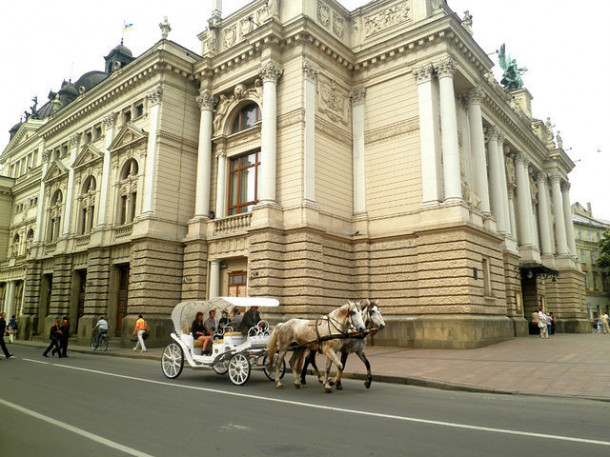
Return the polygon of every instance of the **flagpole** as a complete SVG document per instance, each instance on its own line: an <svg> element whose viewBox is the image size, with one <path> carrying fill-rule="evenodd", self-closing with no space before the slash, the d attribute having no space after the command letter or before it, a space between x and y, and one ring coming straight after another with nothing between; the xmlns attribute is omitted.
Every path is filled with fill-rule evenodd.
<svg viewBox="0 0 610 457"><path fill-rule="evenodd" d="M123 22L123 27L121 41L121 45L123 45L124 41L125 24L125 19Z"/></svg>

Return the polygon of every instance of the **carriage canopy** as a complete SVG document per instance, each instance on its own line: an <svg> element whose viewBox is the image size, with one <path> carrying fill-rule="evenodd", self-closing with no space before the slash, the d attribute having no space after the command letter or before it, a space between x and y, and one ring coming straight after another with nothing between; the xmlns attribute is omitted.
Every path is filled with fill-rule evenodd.
<svg viewBox="0 0 610 457"><path fill-rule="evenodd" d="M247 307L257 306L262 308L267 307L279 307L279 302L277 299L264 297L219 297L208 300L188 301L182 302L176 305L171 313L171 317L174 327L176 333L188 333L191 325L195 318L197 312L202 312L207 319L209 311L213 309L216 310L216 319L219 320L224 310L228 315L234 307L246 308Z"/></svg>

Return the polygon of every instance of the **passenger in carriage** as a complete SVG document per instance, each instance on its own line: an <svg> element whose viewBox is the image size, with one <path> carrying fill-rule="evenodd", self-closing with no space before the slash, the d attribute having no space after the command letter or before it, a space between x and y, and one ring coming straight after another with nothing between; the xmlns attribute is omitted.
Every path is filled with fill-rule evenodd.
<svg viewBox="0 0 610 457"><path fill-rule="evenodd" d="M206 339L203 350L204 354L211 354L212 344L212 338L215 333L217 333L217 327L215 319L216 311L213 309L209 311L209 317L205 320L203 324L204 328L204 332Z"/></svg>
<svg viewBox="0 0 610 457"><path fill-rule="evenodd" d="M252 306L244 315L238 328L238 329L243 335L247 335L250 328L258 324L261 320L260 315L258 311L258 306Z"/></svg>
<svg viewBox="0 0 610 457"><path fill-rule="evenodd" d="M230 325L234 330L238 329L240 325L242 320L242 316L238 307L234 307L231 311L231 318Z"/></svg>
<svg viewBox="0 0 610 457"><path fill-rule="evenodd" d="M205 328L203 318L203 312L197 312L196 317L192 324L192 335L195 340L202 342L202 350L205 354L206 349L211 343L211 336L207 336L205 332Z"/></svg>

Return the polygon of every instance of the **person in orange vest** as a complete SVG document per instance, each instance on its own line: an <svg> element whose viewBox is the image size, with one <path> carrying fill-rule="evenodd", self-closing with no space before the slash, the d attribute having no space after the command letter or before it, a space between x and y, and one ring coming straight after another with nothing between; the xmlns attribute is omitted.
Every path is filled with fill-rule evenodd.
<svg viewBox="0 0 610 457"><path fill-rule="evenodd" d="M147 333L147 324L143 317L140 313L136 322L134 331L132 335L137 335L138 341L133 349L135 352L140 346L142 352L146 352L146 347L144 343L145 334Z"/></svg>

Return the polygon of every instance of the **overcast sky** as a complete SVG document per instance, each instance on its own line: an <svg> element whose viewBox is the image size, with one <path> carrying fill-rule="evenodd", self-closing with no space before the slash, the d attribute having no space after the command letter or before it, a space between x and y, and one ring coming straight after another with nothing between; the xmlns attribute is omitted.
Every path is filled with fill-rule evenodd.
<svg viewBox="0 0 610 457"><path fill-rule="evenodd" d="M594 0L580 3L566 0L514 0L505 2L485 0L448 0L449 6L461 17L466 9L473 15L474 38L486 52L493 53L504 42L508 54L517 59L518 66L529 69L522 77L533 98L532 107L534 117L541 119L549 117L561 133L566 151L576 163L576 169L570 174L572 202L592 203L594 216L610 220L610 143L608 139L610 94L610 62L608 40L605 34L610 4L607 0ZM0 29L0 50L2 98L0 104L0 152L8 144L8 131L32 104L31 97L38 96L39 106L45 103L50 90L58 91L64 79L76 80L87 71L104 69L104 56L120 42L124 22L133 23L132 29L125 33L125 44L137 57L161 38L158 25L166 14L172 27L170 39L198 53L201 49L196 35L205 29L213 0L107 0L96 4L79 0L31 0L27 2L11 2L3 6L2 25ZM223 17L247 4L248 0L223 0ZM369 2L364 0L339 0L350 11ZM495 73L498 78L501 72L496 64Z"/></svg>

